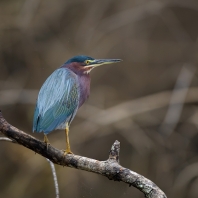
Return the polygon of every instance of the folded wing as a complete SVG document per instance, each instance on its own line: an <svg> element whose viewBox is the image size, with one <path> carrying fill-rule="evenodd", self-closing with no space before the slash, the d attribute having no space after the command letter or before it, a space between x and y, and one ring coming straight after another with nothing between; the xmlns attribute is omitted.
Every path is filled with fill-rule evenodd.
<svg viewBox="0 0 198 198"><path fill-rule="evenodd" d="M33 131L41 132L42 131L47 134L48 133L55 129L65 128L66 122L70 123L74 117L77 111L79 104L79 87L77 78L76 74L69 70L65 68L59 68L52 73L47 79L41 88L39 93L37 102L34 115L33 126Z"/></svg>

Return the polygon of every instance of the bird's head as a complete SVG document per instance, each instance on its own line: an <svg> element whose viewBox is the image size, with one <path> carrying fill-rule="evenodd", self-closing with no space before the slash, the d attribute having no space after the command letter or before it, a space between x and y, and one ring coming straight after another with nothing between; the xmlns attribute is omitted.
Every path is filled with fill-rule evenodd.
<svg viewBox="0 0 198 198"><path fill-rule="evenodd" d="M114 63L122 61L121 59L95 59L91 57L82 55L80 55L78 56L72 57L72 58L68 60L65 64L68 65L77 66L79 70L83 71L83 73L88 73L86 74L90 73L90 71L96 67L103 65L108 64Z"/></svg>

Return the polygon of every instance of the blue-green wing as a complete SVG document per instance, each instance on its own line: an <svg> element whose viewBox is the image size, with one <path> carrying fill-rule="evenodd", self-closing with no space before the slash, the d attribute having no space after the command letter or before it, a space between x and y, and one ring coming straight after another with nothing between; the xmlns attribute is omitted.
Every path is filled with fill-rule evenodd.
<svg viewBox="0 0 198 198"><path fill-rule="evenodd" d="M41 88L39 93L37 102L34 115L33 126L33 131L48 133L55 129L61 128L65 128L65 123L68 122L70 123L75 115L79 105L79 88L76 74L68 69L64 68L59 68L52 73L47 79Z"/></svg>

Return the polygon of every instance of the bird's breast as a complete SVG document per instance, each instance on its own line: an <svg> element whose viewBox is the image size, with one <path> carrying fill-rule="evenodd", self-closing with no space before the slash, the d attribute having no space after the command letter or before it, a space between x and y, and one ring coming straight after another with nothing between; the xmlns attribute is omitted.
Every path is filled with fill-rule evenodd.
<svg viewBox="0 0 198 198"><path fill-rule="evenodd" d="M79 82L80 97L79 100L79 109L81 105L82 106L83 103L88 99L90 92L90 78L89 74L84 74L86 75L78 76Z"/></svg>

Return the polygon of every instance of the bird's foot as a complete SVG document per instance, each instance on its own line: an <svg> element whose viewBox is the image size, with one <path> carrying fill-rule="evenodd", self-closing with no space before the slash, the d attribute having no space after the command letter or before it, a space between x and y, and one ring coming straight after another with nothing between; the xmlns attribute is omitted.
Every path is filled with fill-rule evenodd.
<svg viewBox="0 0 198 198"><path fill-rule="evenodd" d="M48 151L48 146L50 145L49 141L47 137L48 136L44 134L44 142L46 145Z"/></svg>
<svg viewBox="0 0 198 198"><path fill-rule="evenodd" d="M67 150L61 150L64 152L64 156L68 154L73 154L70 149L65 149Z"/></svg>
<svg viewBox="0 0 198 198"><path fill-rule="evenodd" d="M47 151L50 144L49 142L43 142L47 144L46 145Z"/></svg>

